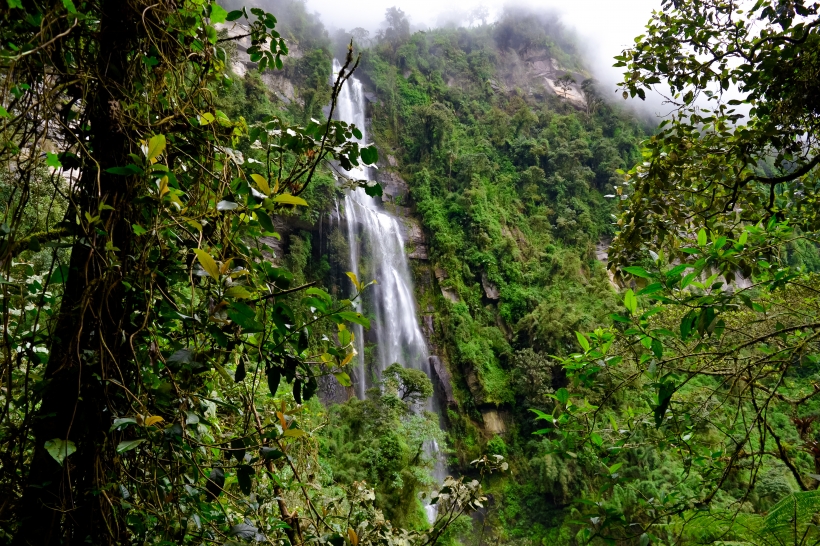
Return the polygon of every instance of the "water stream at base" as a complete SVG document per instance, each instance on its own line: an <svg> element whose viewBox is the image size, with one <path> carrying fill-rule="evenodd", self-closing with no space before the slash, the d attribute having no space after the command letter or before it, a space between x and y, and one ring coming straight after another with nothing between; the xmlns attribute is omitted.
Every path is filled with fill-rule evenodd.
<svg viewBox="0 0 820 546"><path fill-rule="evenodd" d="M406 367L422 370L431 378L428 349L420 328L403 238L398 220L382 209L376 200L360 189L347 192L344 199L344 211L349 249L349 268L362 281L377 280L378 284L368 288L368 302L372 305L370 311L374 317L369 334L375 347L374 372L379 375L390 365L397 362ZM366 142L364 87L358 79L351 77L343 87L337 101L337 115L339 119L356 125L362 133L362 142ZM355 331L358 355L354 380L358 398L364 398L366 389L378 382L378 377L368 377L365 361L364 333L360 325ZM435 440L425 447L428 455L436 461L433 476L439 484L443 481L446 471ZM370 169L361 167L347 173L353 179L372 180ZM425 409L441 414L435 399L430 399ZM426 505L428 520L435 521L436 506ZM335 59L333 65L334 78L342 66ZM362 302L358 299L356 305L358 311L362 311Z"/></svg>

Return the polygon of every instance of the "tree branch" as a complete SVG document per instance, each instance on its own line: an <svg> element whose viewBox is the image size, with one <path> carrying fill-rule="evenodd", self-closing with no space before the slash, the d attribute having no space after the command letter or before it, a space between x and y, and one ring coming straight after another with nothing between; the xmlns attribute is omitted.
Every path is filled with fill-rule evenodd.
<svg viewBox="0 0 820 546"><path fill-rule="evenodd" d="M777 446L779 454L779 457L790 470L802 491L809 491L809 489L802 479L798 470L789 457L779 438L769 422L765 421L765 427L772 436Z"/></svg>
<svg viewBox="0 0 820 546"><path fill-rule="evenodd" d="M279 296L291 293L297 292L310 287L318 283L314 281L309 283L293 288L273 293L247 302L249 304L253 304Z"/></svg>
<svg viewBox="0 0 820 546"><path fill-rule="evenodd" d="M225 42L238 40L247 37L251 36L251 33L240 35L218 39L217 44Z"/></svg>
<svg viewBox="0 0 820 546"><path fill-rule="evenodd" d="M754 175L744 179L741 184L744 185L752 181L757 181L766 184L775 185L793 180L802 176L808 173L816 166L820 163L820 154L818 154L808 163L799 169L785 175L777 177L766 177Z"/></svg>
<svg viewBox="0 0 820 546"><path fill-rule="evenodd" d="M10 246L5 256L4 260L15 257L20 253L29 249L30 245L35 241L39 244L60 239L70 234L70 231L65 227L61 227L56 229L44 231L36 232L28 236L13 242Z"/></svg>

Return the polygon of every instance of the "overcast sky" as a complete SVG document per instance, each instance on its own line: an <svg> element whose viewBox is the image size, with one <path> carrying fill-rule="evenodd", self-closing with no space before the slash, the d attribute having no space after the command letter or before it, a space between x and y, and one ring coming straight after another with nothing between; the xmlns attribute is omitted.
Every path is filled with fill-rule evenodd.
<svg viewBox="0 0 820 546"><path fill-rule="evenodd" d="M660 0L542 0L516 3L547 8L560 12L566 25L575 28L579 36L590 42L589 50L609 59L631 43L635 36L640 35L653 10L660 7ZM385 10L392 6L397 6L409 15L413 27L433 27L444 13L458 11L468 12L481 4L489 9L492 18L500 11L505 3L489 0L305 0L309 10L319 12L325 25L329 28L343 28L349 30L356 27L364 27L373 33L384 19Z"/></svg>

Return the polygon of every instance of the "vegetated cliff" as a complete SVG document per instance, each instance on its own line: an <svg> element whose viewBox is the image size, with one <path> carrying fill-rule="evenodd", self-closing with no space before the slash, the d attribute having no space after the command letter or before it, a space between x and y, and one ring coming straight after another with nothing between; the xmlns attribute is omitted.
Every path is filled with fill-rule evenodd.
<svg viewBox="0 0 820 546"><path fill-rule="evenodd" d="M468 462L487 452L506 456L513 471L492 481L493 502L484 516L483 540L570 540L561 523L574 496L585 487L584 461L559 459L535 431L529 408L552 411L551 392L563 385L563 375L551 356L568 352L575 342L574 332L595 326L618 307L614 293L596 250L612 233L612 182L617 172L638 160L637 144L649 129L607 102L586 70L572 38L553 17L536 12L507 11L497 23L473 28L449 28L411 34L389 28L365 50L357 75L369 88L369 134L381 150L378 174L384 207L401 219L413 270L419 314L430 348L434 385L446 411L452 470L470 473ZM306 278L320 279L335 295L346 296L347 241L343 224L335 216L338 195L328 175L311 188L312 212L279 225L278 257ZM288 60L284 74L248 74L238 84L234 104L249 120L276 109L297 119L314 115L323 80L328 82L333 45L312 31L308 47L298 33L292 37L296 57ZM323 399L341 402L352 393L326 384ZM399 461L380 446L364 458ZM350 37L341 32L334 37L338 50ZM413 494L391 495L413 505ZM398 514L413 509L393 506Z"/></svg>
<svg viewBox="0 0 820 546"><path fill-rule="evenodd" d="M535 431L529 408L552 411L551 391L563 385L563 375L550 356L565 353L576 344L574 332L600 324L618 305L603 264L596 257L596 246L612 234L612 182L617 170L631 166L639 158L637 144L649 129L601 99L602 92L590 80L571 38L551 16L510 10L495 24L469 29L440 29L377 43L365 52L360 77L366 78L378 100L372 104L372 134L381 151L386 206L401 215L418 217L423 229L409 228L419 307L439 367L453 380L448 421L453 467L466 472L469 461L489 451L511 458L514 472L496 482L490 529L501 539L557 537L559 522L548 523L553 515L560 520L566 513L562 508L585 486L581 462L555 459Z"/></svg>

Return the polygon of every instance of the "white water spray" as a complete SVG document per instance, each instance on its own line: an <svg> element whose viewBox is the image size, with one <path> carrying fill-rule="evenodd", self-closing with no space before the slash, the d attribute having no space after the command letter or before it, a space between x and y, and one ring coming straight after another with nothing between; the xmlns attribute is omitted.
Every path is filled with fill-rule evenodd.
<svg viewBox="0 0 820 546"><path fill-rule="evenodd" d="M376 279L378 283L372 287L368 300L373 302L374 320L371 327L376 353L374 372L379 374L396 361L405 367L423 370L430 378L431 374L428 350L419 325L403 237L397 219L381 209L375 199L367 195L362 188L346 193L344 203L351 270L363 282ZM362 133L361 144L366 142L364 89L360 81L352 76L341 89L337 101L337 115L339 119L354 124ZM356 388L359 397L364 398L366 388L376 382L366 376L363 331L360 325L355 331L358 353ZM433 441L427 448L428 454L437 461L433 476L441 483L446 470L439 457L438 446ZM371 180L370 168L360 167L346 173L352 178L360 180ZM436 515L435 506L426 506L428 518L434 522ZM333 65L334 77L342 67L335 59ZM440 414L432 399L426 408ZM361 311L361 302L357 300L357 310Z"/></svg>

